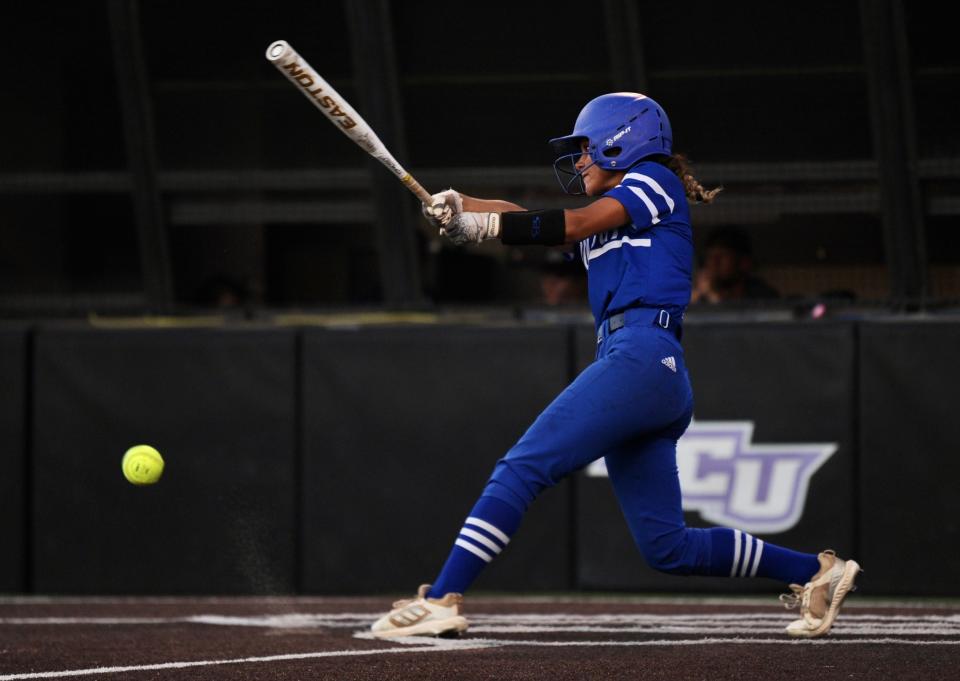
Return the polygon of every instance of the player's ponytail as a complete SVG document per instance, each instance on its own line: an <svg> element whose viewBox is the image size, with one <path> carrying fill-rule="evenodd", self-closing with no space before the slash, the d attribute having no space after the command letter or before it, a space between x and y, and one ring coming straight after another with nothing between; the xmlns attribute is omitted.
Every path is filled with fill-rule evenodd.
<svg viewBox="0 0 960 681"><path fill-rule="evenodd" d="M692 173L692 167L686 156L682 154L676 153L664 158L662 163L677 175L681 180L684 186L686 194L689 200L699 203L712 203L716 196L723 190L721 186L707 191Z"/></svg>

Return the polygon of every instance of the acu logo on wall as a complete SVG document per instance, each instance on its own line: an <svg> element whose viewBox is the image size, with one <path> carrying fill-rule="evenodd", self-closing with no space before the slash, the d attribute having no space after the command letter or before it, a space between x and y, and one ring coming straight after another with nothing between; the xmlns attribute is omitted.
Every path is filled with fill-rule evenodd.
<svg viewBox="0 0 960 681"><path fill-rule="evenodd" d="M785 531L795 526L802 516L810 478L837 449L836 443L781 444L752 444L753 421L694 421L677 444L677 461L685 511L698 511L703 519L711 523L730 526L756 533L775 533ZM607 477L605 462L601 459L587 467L587 475L593 477Z"/></svg>

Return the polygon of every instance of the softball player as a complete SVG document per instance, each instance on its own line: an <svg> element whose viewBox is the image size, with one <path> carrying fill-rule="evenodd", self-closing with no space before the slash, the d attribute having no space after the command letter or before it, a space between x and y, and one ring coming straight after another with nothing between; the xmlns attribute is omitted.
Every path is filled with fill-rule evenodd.
<svg viewBox="0 0 960 681"><path fill-rule="evenodd" d="M462 595L482 570L508 544L527 508L540 492L603 455L615 492L637 546L651 567L669 574L775 578L790 585L792 592L780 597L788 607L800 607L801 617L785 629L791 636L814 637L827 634L859 571L859 565L825 550L818 555L800 553L765 542L737 529L685 527L676 462L676 443L689 424L693 409L692 392L680 342L685 308L690 300L693 251L688 200L710 203L719 190L706 191L692 175L683 156L672 154L672 130L664 110L653 100L638 93L612 93L591 100L580 112L571 135L550 140L557 155L554 169L565 191L599 198L581 209L528 211L507 201L475 199L450 190L437 194L423 213L457 245L498 238L505 244L577 244L589 281L589 298L597 329L597 358L545 410L499 462L458 535L448 558L434 584L421 586L416 598L400 601L371 627L376 636L442 635L465 631L469 625L461 613Z"/></svg>

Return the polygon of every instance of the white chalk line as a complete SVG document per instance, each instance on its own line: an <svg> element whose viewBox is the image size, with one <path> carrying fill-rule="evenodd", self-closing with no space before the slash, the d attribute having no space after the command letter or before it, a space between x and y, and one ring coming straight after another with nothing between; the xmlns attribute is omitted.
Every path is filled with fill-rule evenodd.
<svg viewBox="0 0 960 681"><path fill-rule="evenodd" d="M552 634L594 635L598 634L703 636L782 635L784 626L792 619L789 613L761 613L667 614L591 615L537 614L478 614L470 616L472 633L493 635ZM184 624L279 629L367 629L371 616L366 613L344 613L322 614L289 613L282 615L247 616L199 615L173 618L113 617L66 618L62 617L0 619L0 624L15 625L91 625L114 626ZM879 636L960 638L960 615L911 617L898 615L875 615L851 613L845 615L832 633L834 638L874 637Z"/></svg>
<svg viewBox="0 0 960 681"><path fill-rule="evenodd" d="M629 635L638 634L717 635L748 635L781 634L785 623L791 619L789 615L761 613L733 615L718 614L633 615L566 615L559 614L491 615L471 615L471 632L486 634L521 634L526 633L549 634L595 634L599 633ZM0 623L26 625L61 624L66 625L192 624L280 629L366 629L371 619L366 613L340 613L336 614L295 614L248 617L213 615L201 615L176 618L8 618ZM960 637L960 616L929 616L915 617L850 614L833 631L834 637L892 636L921 636Z"/></svg>
<svg viewBox="0 0 960 681"><path fill-rule="evenodd" d="M180 604L235 605L265 606L344 605L371 600L381 597L311 596L294 595L286 596L57 596L31 595L0 595L0 605L109 605L113 604L136 605L158 604L167 606ZM708 596L686 595L671 596L638 594L634 593L534 595L488 595L473 593L471 603L502 604L613 604L723 606L762 606L771 604L771 596ZM938 598L923 597L914 599L891 597L872 597L857 594L856 599L844 605L845 610L871 608L960 609L960 598Z"/></svg>
<svg viewBox="0 0 960 681"><path fill-rule="evenodd" d="M775 611L732 613L704 613L684 614L680 613L660 614L570 614L566 613L522 614L469 614L471 619L477 621L488 620L533 621L598 622L614 623L622 622L676 620L680 621L684 620L737 621L745 618L775 620L781 619L785 616L783 608ZM850 613L844 608L844 619L894 621L943 621L960 623L960 614L946 615L895 615Z"/></svg>
<svg viewBox="0 0 960 681"><path fill-rule="evenodd" d="M203 614L172 617L120 617L114 616L92 617L69 617L55 616L39 617L0 617L0 623L73 624L79 623L94 624L144 624L189 622L230 626L283 626L289 624L298 626L304 623L347 622L370 622L381 613L351 612L347 613L288 613L273 615L237 615ZM624 623L674 621L705 621L780 620L790 615L790 611L768 611L763 612L723 613L686 613L655 614L643 613L620 614L528 613L468 613L470 620L477 622L511 622L546 623L560 621L566 623ZM844 609L843 619L865 621L948 622L960 624L960 614L942 615L896 615L852 613Z"/></svg>
<svg viewBox="0 0 960 681"><path fill-rule="evenodd" d="M785 627L714 627L670 626L615 628L603 627L537 627L515 626L490 627L486 626L472 626L469 631L477 633L512 634L526 633L551 634L585 633L590 634L602 633L627 635L632 634L720 634L724 635L759 634L782 634ZM918 636L932 636L957 637L960 641L960 630L931 628L890 628L876 627L852 628L841 625L831 631L832 636L860 637L881 635Z"/></svg>
<svg viewBox="0 0 960 681"><path fill-rule="evenodd" d="M520 624L489 624L473 623L470 630L475 633L502 634L534 633L541 634L557 633L594 634L598 633L633 634L722 634L726 635L782 633L782 629L789 620L781 618L773 622L732 624L720 623L654 623L617 626L556 624L552 625ZM886 635L915 636L949 636L960 637L960 627L940 627L918 624L860 624L844 620L833 631L833 636L863 636ZM262 624L241 626L254 626L262 628L283 629L309 628L322 629L365 629L369 621L329 624L312 623L297 627L289 625L270 627ZM43 624L35 621L20 624ZM183 619L180 623L196 623ZM122 622L111 622L112 625L122 625ZM82 621L69 624L87 624Z"/></svg>
<svg viewBox="0 0 960 681"><path fill-rule="evenodd" d="M42 679L111 674L118 673L190 668L196 667L290 661L335 657L348 657L419 652L445 651L450 648L430 645L409 646L368 650L346 650L240 658L231 659L186 661L154 664L91 668L70 670L23 673L0 675L0 681L10 681L28 679ZM457 649L469 649L491 647L487 642L461 641Z"/></svg>
<svg viewBox="0 0 960 681"><path fill-rule="evenodd" d="M183 618L135 618L113 617L11 617L7 618L0 618L0 625L103 625L107 626L114 625L132 625L165 624L177 622L183 623L187 620Z"/></svg>
<svg viewBox="0 0 960 681"><path fill-rule="evenodd" d="M791 613L764 612L732 614L682 614L578 615L558 613L548 614L468 614L474 630L523 632L576 631L633 631L671 627L708 632L720 629L742 632L777 627L793 618ZM178 624L193 624L217 626L272 628L324 628L345 629L366 628L373 617L367 613L309 614L289 613L284 615L236 616L211 614L164 618L128 617L18 617L0 618L0 625L92 625L96 626ZM877 633L881 630L930 634L960 633L960 615L930 615L914 616L844 613L842 620L844 628L852 632Z"/></svg>
<svg viewBox="0 0 960 681"><path fill-rule="evenodd" d="M548 641L530 640L470 638L469 641L486 644L489 648L516 646L541 647L638 647L661 646L687 646L729 644L758 645L819 645L866 644L886 645L890 644L932 646L939 645L960 646L960 640L918 640L891 638L881 638L846 640L835 639L831 631L831 638L811 639L788 638L770 639L725 638L712 637L693 639L663 639L623 641L608 640L604 641ZM398 638L392 640L405 644L409 642L409 638ZM356 634L356 638L366 638L367 634Z"/></svg>
<svg viewBox="0 0 960 681"><path fill-rule="evenodd" d="M472 632L483 634L584 634L725 636L782 634L783 627L792 618L787 614L760 613L732 615L718 613L714 614L632 615L564 615L560 614L486 615L471 615ZM371 618L367 613L306 614L290 613L285 615L247 616L201 615L173 618L112 617L92 618L7 618L0 620L0 624L15 625L90 625L115 626L171 624L189 624L277 629L366 629ZM847 614L833 633L834 637L895 636L960 637L960 616L925 616L917 617Z"/></svg>

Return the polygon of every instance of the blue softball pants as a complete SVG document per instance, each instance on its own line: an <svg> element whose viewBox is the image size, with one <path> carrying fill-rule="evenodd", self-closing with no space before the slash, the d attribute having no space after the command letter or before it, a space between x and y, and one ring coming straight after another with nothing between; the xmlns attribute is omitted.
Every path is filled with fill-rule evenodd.
<svg viewBox="0 0 960 681"><path fill-rule="evenodd" d="M670 332L654 325L627 325L601 340L595 360L547 407L511 450L498 462L483 494L498 498L523 513L540 492L599 458L604 456L612 485L636 544L651 568L674 574L710 574L711 541L707 530L685 527L676 459L676 443L692 420L693 396L681 344ZM672 357L675 370L661 360Z"/></svg>

